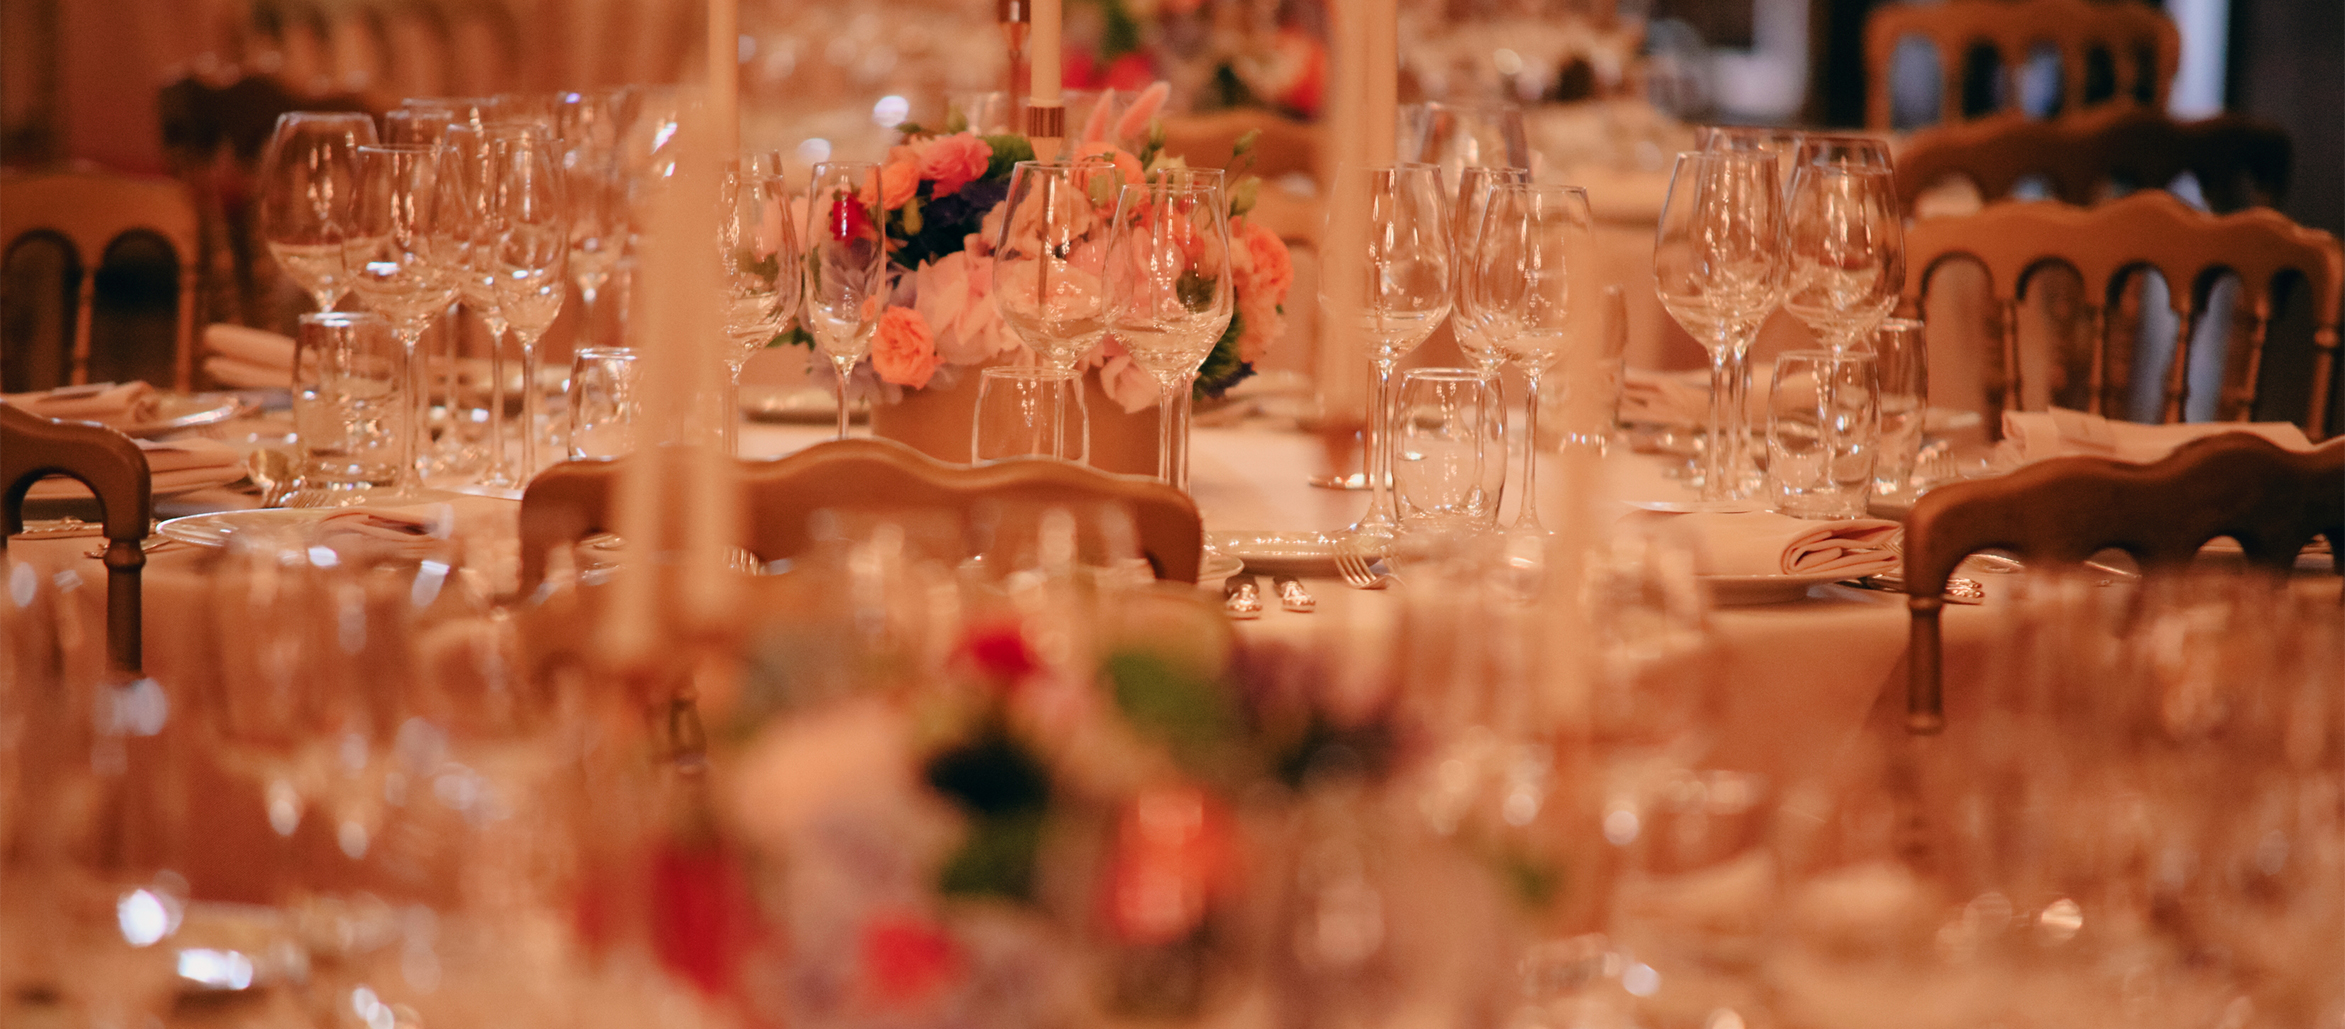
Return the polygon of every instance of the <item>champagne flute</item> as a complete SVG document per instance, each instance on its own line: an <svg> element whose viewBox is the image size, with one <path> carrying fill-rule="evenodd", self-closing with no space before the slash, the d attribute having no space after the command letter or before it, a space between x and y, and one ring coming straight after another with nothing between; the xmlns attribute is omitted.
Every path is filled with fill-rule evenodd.
<svg viewBox="0 0 2345 1029"><path fill-rule="evenodd" d="M406 356L409 424L403 434L398 478L384 499L410 501L424 496L418 472L419 435L426 431L424 365L419 352L423 331L454 299L458 290L453 233L455 219L442 211L440 183L442 148L410 144L359 147L357 188L351 227L344 241L344 256L356 292L369 306L392 322Z"/></svg>
<svg viewBox="0 0 2345 1029"><path fill-rule="evenodd" d="M559 166L551 139L535 131L500 136L494 140L500 198L498 202L500 231L496 255L498 302L522 350L522 439L520 477L526 481L540 470L539 447L546 434L543 423L544 392L539 382L540 340L558 316L567 287L570 240Z"/></svg>
<svg viewBox="0 0 2345 1029"><path fill-rule="evenodd" d="M1016 164L994 244L994 303L1000 316L1037 355L1043 368L1067 372L1105 335L1107 324L1101 278L1110 219L1100 211L1117 200L1123 176L1111 163L1094 159L1069 163L1030 161ZM1073 455L1087 458L1088 440L1077 442ZM1070 457L1067 441L1062 440L1058 456Z"/></svg>
<svg viewBox="0 0 2345 1029"><path fill-rule="evenodd" d="M1905 280L1902 223L1892 170L1863 165L1811 163L1797 166L1784 222L1782 248L1786 255L1784 305L1836 353L1846 353L1874 331L1895 305Z"/></svg>
<svg viewBox="0 0 2345 1029"><path fill-rule="evenodd" d="M1367 422L1372 500L1366 513L1348 530L1365 545L1379 546L1396 536L1398 524L1391 487L1392 457L1388 422L1390 385L1399 361L1424 342L1449 313L1452 301L1452 227L1444 199L1440 170L1434 165L1408 164L1345 170L1335 188L1360 194L1350 206L1339 201L1331 210L1357 209L1367 211L1366 253L1361 264L1361 307L1356 316L1375 374Z"/></svg>
<svg viewBox="0 0 2345 1029"><path fill-rule="evenodd" d="M1501 184L1530 182L1529 173L1523 169L1474 165L1460 169L1459 185L1453 210L1452 253L1458 256L1454 288L1461 291L1469 263L1464 255L1472 254L1492 190ZM1467 314L1461 303L1452 310L1451 319L1453 334L1462 353L1485 375L1495 375L1507 359L1507 355L1489 344L1479 323Z"/></svg>
<svg viewBox="0 0 2345 1029"><path fill-rule="evenodd" d="M721 184L719 247L727 294L725 329L731 345L724 357L729 375L724 423L728 453L737 447L738 397L741 374L749 360L770 344L795 309L800 298L801 280L796 259L798 242L779 154L768 152L735 159Z"/></svg>
<svg viewBox="0 0 2345 1029"><path fill-rule="evenodd" d="M1487 334L1490 343L1523 369L1527 382L1525 462L1515 532L1544 533L1537 509L1537 424L1542 376L1559 362L1573 339L1585 336L1568 325L1571 277L1590 252L1594 222L1586 191L1580 187L1535 185L1520 181L1494 187L1464 277L1459 303Z"/></svg>
<svg viewBox="0 0 2345 1029"><path fill-rule="evenodd" d="M840 440L848 437L848 388L853 368L868 352L887 299L889 277L880 196L880 167L871 162L829 162L814 166L808 194L803 321L819 352L829 359L838 378L837 432Z"/></svg>
<svg viewBox="0 0 2345 1029"><path fill-rule="evenodd" d="M351 288L341 246L350 221L358 147L377 142L374 124L367 115L352 113L292 112L279 116L261 165L262 200L259 215L261 237L284 273L309 294L319 311L330 310Z"/></svg>
<svg viewBox="0 0 2345 1029"><path fill-rule="evenodd" d="M1776 182L1776 156L1756 151L1710 151L1679 154L1657 234L1654 264L1657 294L1674 319L1707 348L1711 359L1711 397L1703 462L1702 499L1707 503L1727 503L1750 496L1753 487L1744 414L1748 350L1777 299L1783 261L1778 227L1783 194Z"/></svg>
<svg viewBox="0 0 2345 1029"><path fill-rule="evenodd" d="M1158 478L1186 492L1186 452L1183 423L1176 428L1177 414L1192 387L1196 372L1228 327L1234 313L1225 204L1221 190L1213 186L1161 183L1126 185L1120 190L1104 264L1108 325L1135 363L1156 379L1159 387Z"/></svg>

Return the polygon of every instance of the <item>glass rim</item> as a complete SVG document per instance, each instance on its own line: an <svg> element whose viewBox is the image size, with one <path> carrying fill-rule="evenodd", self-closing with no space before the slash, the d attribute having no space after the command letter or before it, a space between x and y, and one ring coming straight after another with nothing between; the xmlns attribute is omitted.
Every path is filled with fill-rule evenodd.
<svg viewBox="0 0 2345 1029"><path fill-rule="evenodd" d="M997 365L981 368L981 378L995 378L1038 381L1046 380L1057 381L1067 381L1080 379L1083 373L1075 369L1055 369L1038 366Z"/></svg>
<svg viewBox="0 0 2345 1029"><path fill-rule="evenodd" d="M1925 323L1922 319L1899 316L1884 317L1879 326L1879 331L1919 331L1925 327Z"/></svg>
<svg viewBox="0 0 2345 1029"><path fill-rule="evenodd" d="M1697 149L1677 152L1675 156L1677 164L1712 161L1723 163L1737 162L1754 164L1763 163L1773 165L1778 163L1777 155L1768 151L1751 150Z"/></svg>
<svg viewBox="0 0 2345 1029"><path fill-rule="evenodd" d="M429 154L445 148L443 144L425 143L362 143L356 149L360 152L374 151L389 154Z"/></svg>
<svg viewBox="0 0 2345 1029"><path fill-rule="evenodd" d="M1477 368L1440 366L1405 369L1401 372L1400 381L1404 383L1411 380L1441 382L1469 382L1477 384L1488 384L1499 375L1495 372L1485 372Z"/></svg>
<svg viewBox="0 0 2345 1029"><path fill-rule="evenodd" d="M1778 366L1788 360L1817 361L1846 361L1850 360L1869 361L1877 361L1878 355L1867 351L1853 350L1842 352L1819 348L1781 351L1776 358Z"/></svg>
<svg viewBox="0 0 2345 1029"><path fill-rule="evenodd" d="M574 359L582 360L590 358L605 360L615 359L634 360L641 357L641 351L634 347L622 345L596 345L578 348L574 353Z"/></svg>
<svg viewBox="0 0 2345 1029"><path fill-rule="evenodd" d="M389 327L390 320L378 312L366 311L322 311L299 314L297 323L303 325L315 324L329 326L379 324Z"/></svg>
<svg viewBox="0 0 2345 1029"><path fill-rule="evenodd" d="M365 120L370 126L374 124L374 117L364 112L336 111L287 111L278 115L277 124L281 125L294 122L333 122L349 120Z"/></svg>

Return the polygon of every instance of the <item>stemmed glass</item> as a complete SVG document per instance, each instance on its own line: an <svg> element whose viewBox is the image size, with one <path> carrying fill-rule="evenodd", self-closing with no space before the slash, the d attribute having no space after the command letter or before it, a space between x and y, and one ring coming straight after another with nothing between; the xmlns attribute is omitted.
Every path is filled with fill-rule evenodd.
<svg viewBox="0 0 2345 1029"><path fill-rule="evenodd" d="M1894 306L1904 282L1904 253L1901 218L1892 170L1867 164L1802 163L1795 169L1783 231L1783 249L1786 254L1784 305L1836 353L1845 353L1870 335Z"/></svg>
<svg viewBox="0 0 2345 1029"><path fill-rule="evenodd" d="M1180 440L1176 460L1176 437L1186 425L1177 415L1184 408L1197 371L1232 321L1234 306L1225 205L1221 191L1216 187L1162 183L1127 185L1120 190L1104 263L1108 327L1138 365L1159 383L1159 478L1186 491L1186 440Z"/></svg>
<svg viewBox="0 0 2345 1029"><path fill-rule="evenodd" d="M1895 169L1887 141L1876 137L1852 135L1817 134L1799 134L1796 150L1797 166L1819 165L1876 169L1888 171Z"/></svg>
<svg viewBox="0 0 2345 1029"><path fill-rule="evenodd" d="M848 437L848 388L853 368L868 352L884 307L889 286L878 164L868 162L834 162L815 165L810 181L802 320L820 352L830 360L838 378L837 430L840 440Z"/></svg>
<svg viewBox="0 0 2345 1029"><path fill-rule="evenodd" d="M368 115L352 113L292 112L279 116L261 166L262 201L259 214L260 234L284 273L311 296L319 311L329 311L351 287L342 252L356 186L357 149L378 142L374 125Z"/></svg>
<svg viewBox="0 0 2345 1029"><path fill-rule="evenodd" d="M409 424L402 436L401 458L395 483L384 499L413 501L423 495L417 464L419 437L425 430L427 396L419 350L423 331L454 299L458 290L455 220L442 210L440 183L443 149L423 145L399 144L359 147L358 186L351 227L344 241L344 257L356 291L369 306L392 322L406 356Z"/></svg>
<svg viewBox="0 0 2345 1029"><path fill-rule="evenodd" d="M1654 264L1657 294L1670 314L1710 352L1711 398L1703 460L1702 500L1707 503L1730 503L1750 496L1753 487L1744 414L1748 350L1778 299L1783 260L1779 231L1783 192L1777 182L1778 159L1765 151L1720 151L1679 154L1657 234Z"/></svg>
<svg viewBox="0 0 2345 1029"><path fill-rule="evenodd" d="M502 312L498 296L499 265L496 258L502 231L498 163L493 142L487 133L467 123L451 124L446 136L448 175L462 204L464 222L459 244L463 255L460 290L462 302L480 318L490 333L490 391L485 468L480 483L497 488L515 488L522 483L512 475L506 450L505 375L503 343L510 326ZM452 395L459 389L460 376L453 376L450 387Z"/></svg>
<svg viewBox="0 0 2345 1029"><path fill-rule="evenodd" d="M1376 375L1370 401L1368 424L1372 501L1365 515L1348 530L1363 541L1389 541L1397 534L1398 524L1391 487L1392 457L1388 419L1391 380L1400 360L1424 342L1450 312L1452 297L1452 231L1438 166L1406 164L1344 171L1336 189L1360 191L1366 200L1353 208L1367 211L1368 230L1358 325Z"/></svg>
<svg viewBox="0 0 2345 1029"><path fill-rule="evenodd" d="M1402 155L1405 161L1437 164L1447 173L1454 174L1475 166L1529 171L1530 155L1522 109L1511 105L1471 106L1429 102L1404 106L1401 112L1403 128Z"/></svg>
<svg viewBox="0 0 2345 1029"><path fill-rule="evenodd" d="M779 154L765 153L738 158L728 170L721 187L719 246L727 293L725 328L731 347L724 355L729 374L724 423L728 452L737 445L737 417L740 377L747 362L770 343L794 311L800 298L801 278L795 256L800 250Z"/></svg>
<svg viewBox="0 0 2345 1029"><path fill-rule="evenodd" d="M994 248L994 302L998 313L1038 357L1043 368L1070 374L1079 359L1106 334L1107 318L1101 280L1109 222L1099 210L1116 200L1122 177L1112 164L1095 159L1068 163L1029 161L1015 165ZM1088 441L1076 441L1072 451L1087 458ZM1059 456L1071 457L1067 441L1060 441Z"/></svg>
<svg viewBox="0 0 2345 1029"><path fill-rule="evenodd" d="M1480 325L1491 345L1524 370L1527 382L1525 465L1514 531L1541 534L1535 481L1540 384L1545 373L1559 362L1572 339L1586 337L1569 326L1570 278L1589 252L1593 232L1592 212L1584 188L1503 183L1491 191L1481 230L1468 261L1458 302L1470 320Z"/></svg>
<svg viewBox="0 0 2345 1029"><path fill-rule="evenodd" d="M1453 209L1452 252L1458 256L1454 287L1461 293L1469 263L1465 256L1472 253L1492 191L1501 184L1530 182L1529 173L1523 169L1474 165L1460 169L1459 184ZM1484 375L1494 375L1507 359L1507 355L1489 344L1481 327L1459 304L1451 316L1451 327L1460 350Z"/></svg>
<svg viewBox="0 0 2345 1029"><path fill-rule="evenodd" d="M526 480L539 470L539 448L545 434L543 422L544 391L539 383L540 341L560 313L566 289L570 236L557 155L550 139L538 132L521 132L493 139L499 197L497 205L499 233L495 258L497 303L511 326L522 352L523 419L520 477Z"/></svg>

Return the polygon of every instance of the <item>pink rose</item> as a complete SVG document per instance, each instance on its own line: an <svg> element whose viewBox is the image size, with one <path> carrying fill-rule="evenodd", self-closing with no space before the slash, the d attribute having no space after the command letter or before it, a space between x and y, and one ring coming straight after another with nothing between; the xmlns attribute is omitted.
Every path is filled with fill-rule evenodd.
<svg viewBox="0 0 2345 1029"><path fill-rule="evenodd" d="M960 133L933 138L921 151L918 162L919 176L933 181L931 197L951 196L969 183L984 175L990 164L992 154L989 144L973 134Z"/></svg>
<svg viewBox="0 0 2345 1029"><path fill-rule="evenodd" d="M1135 413L1155 405L1161 394L1161 388L1156 378L1132 360L1127 350L1112 337L1106 337L1085 355L1082 362L1086 368L1098 368L1100 384L1106 395L1127 413Z"/></svg>
<svg viewBox="0 0 2345 1029"><path fill-rule="evenodd" d="M1086 120L1079 139L1086 146L1106 140L1109 120L1114 106L1115 89L1109 88L1101 91Z"/></svg>
<svg viewBox="0 0 2345 1029"><path fill-rule="evenodd" d="M1139 142L1147 133L1150 121L1159 113L1169 97L1170 87L1169 82L1160 80L1141 92L1119 119L1115 129L1116 139L1127 142Z"/></svg>
<svg viewBox="0 0 2345 1029"><path fill-rule="evenodd" d="M915 195L920 177L918 167L910 160L892 161L884 166L881 173L881 207L886 210L896 210L905 206Z"/></svg>
<svg viewBox="0 0 2345 1029"><path fill-rule="evenodd" d="M924 264L913 274L916 297L913 307L933 329L937 353L945 364L978 365L1019 346L1016 337L1001 320L991 298L992 261L963 250Z"/></svg>
<svg viewBox="0 0 2345 1029"><path fill-rule="evenodd" d="M1238 274L1236 285L1241 296L1249 293L1268 298L1272 305L1283 304L1293 282L1293 268L1288 248L1270 229L1242 216L1231 221L1230 234L1236 255L1235 268Z"/></svg>
<svg viewBox="0 0 2345 1029"><path fill-rule="evenodd" d="M874 371L885 382L916 389L925 387L941 363L928 325L914 309L903 307L889 307L881 317L873 337L871 359Z"/></svg>

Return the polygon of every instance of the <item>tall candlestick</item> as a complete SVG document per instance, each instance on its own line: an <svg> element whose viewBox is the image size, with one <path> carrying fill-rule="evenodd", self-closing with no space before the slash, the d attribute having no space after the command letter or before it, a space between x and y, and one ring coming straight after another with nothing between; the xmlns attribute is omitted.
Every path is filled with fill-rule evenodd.
<svg viewBox="0 0 2345 1029"><path fill-rule="evenodd" d="M715 135L711 142L717 154L729 155L738 150L739 119L738 108L738 77L739 53L738 0L708 0L708 67L707 72L708 106Z"/></svg>
<svg viewBox="0 0 2345 1029"><path fill-rule="evenodd" d="M1026 69L1032 9L1031 0L998 0L997 13L1007 52L1007 68L1005 76L1005 93L1008 99L1008 110L1013 112L1023 110L1028 91Z"/></svg>
<svg viewBox="0 0 2345 1029"><path fill-rule="evenodd" d="M1034 0L1032 9L1030 81L1031 99L1025 128L1039 159L1049 160L1057 157L1065 134L1062 83L1062 0Z"/></svg>

